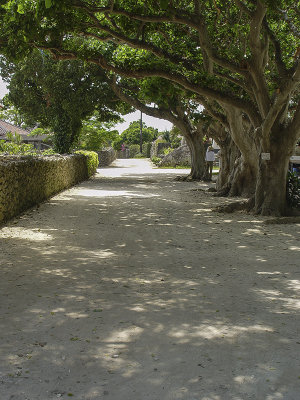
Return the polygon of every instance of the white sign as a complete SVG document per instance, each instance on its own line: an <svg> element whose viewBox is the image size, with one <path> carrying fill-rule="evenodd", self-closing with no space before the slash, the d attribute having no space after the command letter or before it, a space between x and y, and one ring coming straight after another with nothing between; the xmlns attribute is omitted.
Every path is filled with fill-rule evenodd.
<svg viewBox="0 0 300 400"><path fill-rule="evenodd" d="M300 156L291 156L290 158L290 162L294 164L300 164Z"/></svg>
<svg viewBox="0 0 300 400"><path fill-rule="evenodd" d="M261 159L264 160L270 160L270 153L261 153Z"/></svg>

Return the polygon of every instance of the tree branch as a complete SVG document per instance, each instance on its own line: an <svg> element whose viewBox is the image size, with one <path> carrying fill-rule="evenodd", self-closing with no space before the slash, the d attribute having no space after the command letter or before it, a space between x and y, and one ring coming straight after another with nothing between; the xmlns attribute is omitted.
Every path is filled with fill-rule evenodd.
<svg viewBox="0 0 300 400"><path fill-rule="evenodd" d="M259 106L262 117L264 118L267 114L271 104L271 100L269 94L267 84L265 78L263 65L266 60L264 56L268 49L268 42L263 43L260 37L262 29L263 22L266 14L267 6L258 0L256 10L252 14L252 18L250 23L249 44L251 51L252 56L249 65L249 71L251 75L252 79L256 86L256 88L254 91L256 98L257 103Z"/></svg>
<svg viewBox="0 0 300 400"><path fill-rule="evenodd" d="M101 25L94 14L92 13L109 13L115 15L120 15L125 16L130 19L133 19L145 22L156 23L165 23L163 22L175 23L185 25L196 30L201 36L201 45L209 60L224 68L241 75L245 77L247 73L244 69L228 60L218 56L213 50L211 45L209 43L208 36L202 16L196 15L196 16L186 13L186 11L182 9L176 10L174 7L171 14L167 16L163 16L147 15L149 16L135 14L124 10L114 8L112 12L109 7L88 7L81 2L74 6L85 11L94 21L98 21L97 28L105 31L124 41L134 47L138 46L138 43L128 37L123 36L118 32L112 30L108 31L109 28ZM139 48L151 51L154 55L162 56L161 50L151 44L143 42L139 42ZM175 56L171 55L170 61L177 63L180 62L186 65L187 60L177 56L177 61ZM191 61L187 61L191 64L186 68L195 67L197 64Z"/></svg>
<svg viewBox="0 0 300 400"><path fill-rule="evenodd" d="M235 3L240 10L246 14L250 16L251 16L252 12L248 8L242 1L238 0L234 0Z"/></svg>
<svg viewBox="0 0 300 400"><path fill-rule="evenodd" d="M138 39L132 39L126 36L119 31L115 31L107 26L100 24L98 20L97 26L92 26L89 28L96 28L110 35L116 39L118 39L122 43L127 43L130 47L138 49L146 50L150 52L156 56L164 59L173 63L177 65L181 64L188 69L192 69L199 68L198 64L194 62L170 53L154 45Z"/></svg>
<svg viewBox="0 0 300 400"><path fill-rule="evenodd" d="M210 88L200 86L199 84L195 84L191 82L184 77L178 74L165 71L161 69L151 70L141 69L136 71L123 69L112 65L107 62L104 57L101 56L95 59L88 59L88 61L97 64L106 70L111 71L122 76L140 79L141 78L157 76L168 80L178 84L182 87L195 93L215 100L236 108L248 114L254 125L257 126L260 122L260 118L254 108L252 103L247 101Z"/></svg>
<svg viewBox="0 0 300 400"><path fill-rule="evenodd" d="M277 70L280 76L285 77L287 73L287 70L282 58L282 55L280 43L273 32L270 28L266 18L266 16L263 21L263 26L267 33L274 47L275 51L275 59Z"/></svg>
<svg viewBox="0 0 300 400"><path fill-rule="evenodd" d="M291 124L289 128L290 132L294 132L297 139L298 138L300 137L300 103L298 103L298 105L294 114L294 116Z"/></svg>
<svg viewBox="0 0 300 400"><path fill-rule="evenodd" d="M101 36L97 34L92 33L84 31L82 31L79 35L79 36L90 37L98 40L102 42L114 41L114 37L110 36Z"/></svg>
<svg viewBox="0 0 300 400"><path fill-rule="evenodd" d="M246 92L250 95L252 95L252 92L250 91L248 86L242 81L232 77L229 75L216 71L214 71L214 74L219 77L225 80L227 80L232 83L233 83L238 86L242 88Z"/></svg>
<svg viewBox="0 0 300 400"><path fill-rule="evenodd" d="M156 118L168 120L174 124L176 123L176 119L172 114L170 111L156 108L148 106L141 102L137 99L130 96L125 93L116 82L116 77L114 74L111 80L111 85L110 85L115 94L123 101L127 103L146 114Z"/></svg>
<svg viewBox="0 0 300 400"><path fill-rule="evenodd" d="M225 115L219 112L215 109L211 103L204 98L200 96L197 98L199 99L199 103L203 105L205 109L206 112L213 118L218 121L225 127L229 129L229 125L227 119Z"/></svg>
<svg viewBox="0 0 300 400"><path fill-rule="evenodd" d="M296 26L289 17L286 11L282 10L278 8L279 11L289 26L290 30L292 31L295 36L299 38L300 37L300 33L297 28ZM298 12L296 11L298 14L299 16L299 10Z"/></svg>
<svg viewBox="0 0 300 400"><path fill-rule="evenodd" d="M290 79L283 83L282 87L279 89L279 93L277 93L275 100L266 117L262 126L262 136L266 139L269 134L274 123L288 100L290 95L293 91L299 87L300 83L300 62L298 65L293 75ZM296 115L296 120L298 119L297 110Z"/></svg>

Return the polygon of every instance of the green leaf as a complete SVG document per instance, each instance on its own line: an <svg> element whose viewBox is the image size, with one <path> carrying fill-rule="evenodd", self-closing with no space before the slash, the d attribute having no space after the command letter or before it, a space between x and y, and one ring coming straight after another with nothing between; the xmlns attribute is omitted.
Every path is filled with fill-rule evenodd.
<svg viewBox="0 0 300 400"><path fill-rule="evenodd" d="M52 0L45 0L45 6L46 8L50 8L52 5Z"/></svg>
<svg viewBox="0 0 300 400"><path fill-rule="evenodd" d="M160 5L163 10L166 10L168 7L168 0L160 0Z"/></svg>
<svg viewBox="0 0 300 400"><path fill-rule="evenodd" d="M20 14L24 14L25 10L24 12L24 5L23 4L19 4L17 10L18 13Z"/></svg>

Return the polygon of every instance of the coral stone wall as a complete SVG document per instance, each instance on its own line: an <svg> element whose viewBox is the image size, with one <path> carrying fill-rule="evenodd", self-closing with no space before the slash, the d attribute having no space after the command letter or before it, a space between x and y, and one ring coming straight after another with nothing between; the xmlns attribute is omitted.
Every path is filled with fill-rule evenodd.
<svg viewBox="0 0 300 400"><path fill-rule="evenodd" d="M97 152L99 161L99 163L98 167L104 167L108 166L115 160L117 156L116 151L112 148L107 148Z"/></svg>
<svg viewBox="0 0 300 400"><path fill-rule="evenodd" d="M88 174L87 157L82 155L76 155L35 157L29 156L0 156L0 223L5 221L19 214L23 211L45 200L55 194L71 186L89 178Z"/></svg>
<svg viewBox="0 0 300 400"><path fill-rule="evenodd" d="M187 145L182 145L171 152L162 158L161 163L160 161L159 166L168 166L172 167L181 166L191 166L191 154L189 149Z"/></svg>
<svg viewBox="0 0 300 400"><path fill-rule="evenodd" d="M170 143L162 142L159 139L155 141L152 144L150 152L150 156L151 158L155 157L159 157L163 156L164 149L166 149L170 147L171 146Z"/></svg>

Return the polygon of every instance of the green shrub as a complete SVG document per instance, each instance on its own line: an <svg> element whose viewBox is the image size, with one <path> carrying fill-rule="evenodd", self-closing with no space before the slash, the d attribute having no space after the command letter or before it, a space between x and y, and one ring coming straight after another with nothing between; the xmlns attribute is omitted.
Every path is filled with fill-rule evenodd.
<svg viewBox="0 0 300 400"><path fill-rule="evenodd" d="M165 139L161 138L157 139L155 141L156 144L162 143L166 143L164 144L168 143Z"/></svg>
<svg viewBox="0 0 300 400"><path fill-rule="evenodd" d="M49 148L51 149L43 150L41 153L41 155L53 155L58 154L53 150L55 149Z"/></svg>
<svg viewBox="0 0 300 400"><path fill-rule="evenodd" d="M146 142L148 143L143 143L142 146L142 153L144 157L149 158L150 158L150 152L152 144L151 142Z"/></svg>
<svg viewBox="0 0 300 400"><path fill-rule="evenodd" d="M300 176L299 178L295 172L288 171L287 182L287 204L292 208L300 208Z"/></svg>
<svg viewBox="0 0 300 400"><path fill-rule="evenodd" d="M141 158L145 158L144 154L140 153L137 153L134 157L134 158L139 159Z"/></svg>
<svg viewBox="0 0 300 400"><path fill-rule="evenodd" d="M163 153L164 155L168 155L170 153L174 151L174 149L170 147L169 148L165 148L163 149Z"/></svg>
<svg viewBox="0 0 300 400"><path fill-rule="evenodd" d="M93 175L96 171L99 163L98 156L98 155L96 152L84 150L79 150L74 153L76 154L82 154L86 156L87 158L87 163L88 175L89 177Z"/></svg>
<svg viewBox="0 0 300 400"><path fill-rule="evenodd" d="M162 155L162 156L164 155L164 151L165 149L170 147L170 143L167 142L163 139L157 139L157 140L153 142L153 146L151 150L151 154L156 157Z"/></svg>
<svg viewBox="0 0 300 400"><path fill-rule="evenodd" d="M160 163L161 159L160 157L155 157L155 156L151 158L151 161L156 165L158 165Z"/></svg>
<svg viewBox="0 0 300 400"><path fill-rule="evenodd" d="M133 144L129 146L129 157L131 158L135 158L136 155L140 153L140 145L136 144Z"/></svg>
<svg viewBox="0 0 300 400"><path fill-rule="evenodd" d="M0 153L11 155L51 155L56 154L54 150L52 149L43 150L43 151L36 149L33 144L19 143L17 143L14 141L7 142L3 140L0 140Z"/></svg>
<svg viewBox="0 0 300 400"><path fill-rule="evenodd" d="M5 153L10 155L27 154L34 154L36 151L33 145L31 144L27 144L23 143L19 144L15 142L7 142L1 139L0 144L0 153Z"/></svg>
<svg viewBox="0 0 300 400"><path fill-rule="evenodd" d="M123 141L122 137L118 136L120 137L118 137L112 142L112 146L114 150L119 151L121 150L121 147L123 143Z"/></svg>

